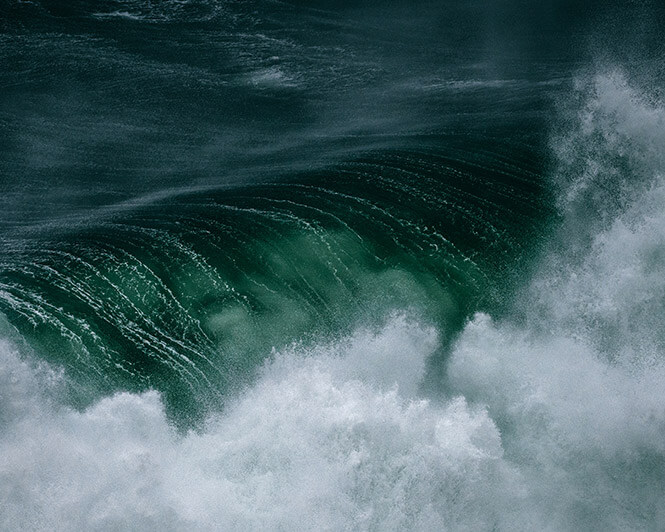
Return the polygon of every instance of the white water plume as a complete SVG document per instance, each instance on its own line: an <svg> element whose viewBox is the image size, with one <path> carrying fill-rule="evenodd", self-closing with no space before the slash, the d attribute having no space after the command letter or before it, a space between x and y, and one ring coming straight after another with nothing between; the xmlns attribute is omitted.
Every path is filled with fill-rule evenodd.
<svg viewBox="0 0 665 532"><path fill-rule="evenodd" d="M662 499L665 492L665 337L662 330L665 313L665 161L662 150L665 133L665 112L629 86L621 75L598 76L574 127L558 140L563 184L562 206L566 219L521 302L519 326L509 320L496 324L487 316L478 314L461 335L449 364L448 379L453 391L486 406L501 430L506 458L517 465L529 488L529 495L543 520L543 528L554 530L658 530L665 527Z"/></svg>
<svg viewBox="0 0 665 532"><path fill-rule="evenodd" d="M10 383L12 404L21 406L8 413L0 443L3 509L2 529L99 530L140 529L189 530L225 530L288 529L292 530L383 529L486 529L492 527L514 490L503 491L514 477L502 458L499 432L482 407L469 407L462 397L440 406L412 395L423 372L425 359L437 345L436 332L395 315L378 334L362 330L346 340L305 352L297 347L275 355L256 381L223 415L210 419L204 432L178 436L168 424L157 392L135 395L123 393L105 399L82 412L51 405L37 394L38 379L7 345L3 349L3 390Z"/></svg>

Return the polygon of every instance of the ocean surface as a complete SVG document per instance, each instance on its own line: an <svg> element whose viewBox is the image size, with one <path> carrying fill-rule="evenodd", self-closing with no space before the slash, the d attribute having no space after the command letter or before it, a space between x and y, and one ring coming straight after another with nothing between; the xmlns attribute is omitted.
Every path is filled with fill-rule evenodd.
<svg viewBox="0 0 665 532"><path fill-rule="evenodd" d="M394 0L0 0L0 531L71 531L665 531L665 5L658 1Z"/></svg>

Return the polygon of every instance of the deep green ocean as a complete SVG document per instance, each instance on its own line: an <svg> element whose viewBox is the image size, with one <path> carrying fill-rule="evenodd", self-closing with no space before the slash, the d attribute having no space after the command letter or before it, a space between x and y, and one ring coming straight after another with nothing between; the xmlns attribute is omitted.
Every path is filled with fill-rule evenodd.
<svg viewBox="0 0 665 532"><path fill-rule="evenodd" d="M658 1L396 0L0 0L0 531L58 531L657 531L665 530L665 8Z"/></svg>

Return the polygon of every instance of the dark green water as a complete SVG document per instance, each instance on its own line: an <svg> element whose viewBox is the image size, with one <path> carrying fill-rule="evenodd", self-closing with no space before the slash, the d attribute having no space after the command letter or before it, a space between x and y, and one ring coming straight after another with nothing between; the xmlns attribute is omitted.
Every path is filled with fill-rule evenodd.
<svg viewBox="0 0 665 532"><path fill-rule="evenodd" d="M186 417L217 403L276 346L339 335L370 319L381 321L393 309L409 308L453 332L476 310L500 304L515 269L524 267L552 209L544 177L549 157L541 139L554 94L566 80L505 59L508 72L497 79L478 35L440 35L447 12L434 6L350 8L332 11L275 4L157 4L124 11L120 5L95 3L75 6L13 4L3 51L10 70L3 74L9 95L3 107L10 139L3 160L6 176L21 184L5 197L2 312L42 357L68 370L78 405L114 390L156 388L164 392L170 408ZM430 11L442 20L421 26ZM479 7L455 8L467 18ZM413 35L418 26L428 34Z"/></svg>
<svg viewBox="0 0 665 532"><path fill-rule="evenodd" d="M663 256L661 198L665 114L662 107L662 9L650 4L483 2L70 1L1 2L0 7L0 324L2 335L0 380L1 478L0 500L10 509L0 521L2 529L185 530L656 530L665 524L658 502L665 490L663 394Z"/></svg>

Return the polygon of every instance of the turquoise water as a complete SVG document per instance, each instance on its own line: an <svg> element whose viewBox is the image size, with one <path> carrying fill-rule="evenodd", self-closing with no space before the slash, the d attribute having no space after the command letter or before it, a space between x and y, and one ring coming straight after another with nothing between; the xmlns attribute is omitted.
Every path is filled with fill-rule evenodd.
<svg viewBox="0 0 665 532"><path fill-rule="evenodd" d="M0 197L0 529L9 530L657 530L665 526L661 502L665 489L664 300L665 111L662 104L660 10L645 2L634 6L455 2L315 2L122 1L58 3L42 1L1 4Z"/></svg>

